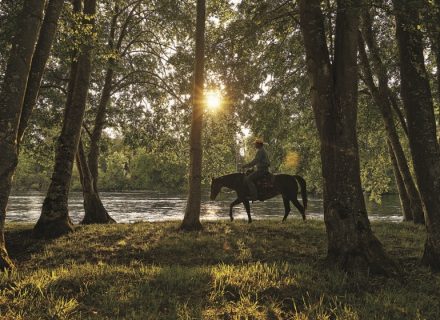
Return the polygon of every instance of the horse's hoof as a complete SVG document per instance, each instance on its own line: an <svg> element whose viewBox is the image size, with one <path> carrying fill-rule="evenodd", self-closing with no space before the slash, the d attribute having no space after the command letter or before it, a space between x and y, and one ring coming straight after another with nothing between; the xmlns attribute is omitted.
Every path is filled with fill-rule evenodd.
<svg viewBox="0 0 440 320"><path fill-rule="evenodd" d="M233 217L230 217L230 218L231 223L234 219Z"/></svg>
<svg viewBox="0 0 440 320"><path fill-rule="evenodd" d="M252 223L252 220L248 220L248 224Z"/></svg>

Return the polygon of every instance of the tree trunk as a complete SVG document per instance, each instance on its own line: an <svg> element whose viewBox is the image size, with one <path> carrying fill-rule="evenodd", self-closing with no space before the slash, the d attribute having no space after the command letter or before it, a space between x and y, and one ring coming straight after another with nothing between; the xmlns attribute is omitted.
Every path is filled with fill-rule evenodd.
<svg viewBox="0 0 440 320"><path fill-rule="evenodd" d="M413 216L411 208L411 203L400 172L395 154L393 150L389 140L387 141L390 157L392 163L396 184L398 191L402 209L403 215L403 221L413 221Z"/></svg>
<svg viewBox="0 0 440 320"><path fill-rule="evenodd" d="M189 184L189 194L187 204L183 221L180 227L181 230L191 231L192 230L199 230L203 227L200 222L201 190L202 149L201 143L204 97L203 98L204 86L204 53L205 31L205 15L206 7L205 0L197 0L196 42L195 63L195 71L193 93L193 103L191 129L190 142L190 161Z"/></svg>
<svg viewBox="0 0 440 320"><path fill-rule="evenodd" d="M95 190L98 190L98 175L99 149L99 145L102 134L102 131L104 127L107 108L110 102L112 85L113 76L114 72L111 66L107 70L103 89L101 95L101 97L97 112L95 119L94 129L91 135L90 142L90 147L88 155L88 162L91 174L93 178L93 185Z"/></svg>
<svg viewBox="0 0 440 320"><path fill-rule="evenodd" d="M64 4L64 0L49 0L39 35L39 37L33 58L23 105L18 132L18 143L20 143L32 112L37 102L38 95L41 81L45 68L47 60L48 60L57 28L59 18Z"/></svg>
<svg viewBox="0 0 440 320"><path fill-rule="evenodd" d="M44 201L41 215L37 223L34 228L34 236L39 237L52 238L60 236L73 230L73 226L68 213L68 196L72 173L73 165L78 147L90 80L91 68L91 60L92 46L91 41L83 45L77 61L77 69L71 97L71 104L66 106L62 130L58 141L55 159L55 165L50 186L46 197ZM84 5L84 14L88 16L85 20L85 24L94 27L94 17L96 10L96 0L85 0Z"/></svg>
<svg viewBox="0 0 440 320"><path fill-rule="evenodd" d="M18 161L18 151L17 136L22 107L33 56L44 10L45 0L25 1L23 7L21 14L18 18L17 23L17 32L12 40L12 46L9 57L3 82L1 86L0 97L0 206L0 270L13 267L13 264L8 255L5 244L4 231L7 205L11 189L13 175L15 171Z"/></svg>
<svg viewBox="0 0 440 320"><path fill-rule="evenodd" d="M105 123L107 108L110 102L114 72L113 66L114 62L114 58L110 58L108 62L103 89L102 89L100 101L98 106L93 129L90 140L90 147L88 155L88 164L93 180L93 185L94 189L98 194L98 177L99 145ZM114 10L114 14L112 18L108 43L108 48L110 51L115 49L114 43L118 17L119 7L116 2ZM119 50L125 33L126 23L121 30L121 34L117 46L116 50Z"/></svg>
<svg viewBox="0 0 440 320"><path fill-rule="evenodd" d="M425 5L423 19L427 30L427 34L429 38L431 45L432 51L434 55L437 68L436 73L436 79L435 81L437 85L437 98L440 103L440 31L439 27L440 21L440 0L436 0L432 1L425 0L424 7Z"/></svg>
<svg viewBox="0 0 440 320"><path fill-rule="evenodd" d="M431 90L425 66L423 52L423 38L419 28L419 16L423 6L423 0L408 1L404 0L393 0L396 19L396 33L399 50L401 81L401 92L408 123L409 142L414 165L414 168L426 214L425 216L427 232L424 255L422 261L433 268L440 270L440 150L436 135L436 128Z"/></svg>
<svg viewBox="0 0 440 320"><path fill-rule="evenodd" d="M374 82L372 72L365 49L365 45L361 33L359 37L360 58L364 76L364 81L368 87L376 104L379 108L383 120L387 135L388 140L391 145L408 196L410 201L412 215L414 223L419 224L424 224L424 217L423 206L417 189L412 176L395 126L392 109L391 102L389 95L390 90L388 84L388 77L385 67L382 62L376 40L373 32L371 18L368 11L364 11L362 30L368 46L376 77L379 79L379 86L377 87Z"/></svg>
<svg viewBox="0 0 440 320"><path fill-rule="evenodd" d="M433 40L435 44L434 47L436 60L437 68L436 72L437 80L437 97L440 103L440 32L439 28L440 20L440 0L435 0L435 11L434 38Z"/></svg>
<svg viewBox="0 0 440 320"><path fill-rule="evenodd" d="M99 150L99 145L105 122L107 107L110 102L113 77L114 72L113 67L114 59L110 58L108 62L108 66L99 104L97 110L93 131L90 137L90 147L87 159L86 158L82 142L80 141L77 157L78 166L82 168L84 175L81 179L81 183L83 188L84 204L85 215L82 224L101 223L115 223L115 219L111 218L107 211L103 205L99 195L98 186L98 172ZM111 23L108 45L108 50L113 50L119 7L116 3Z"/></svg>
<svg viewBox="0 0 440 320"><path fill-rule="evenodd" d="M87 161L83 146L82 139L80 139L78 147L78 151L76 156L77 164L80 174L81 183L83 192L84 205L85 215L81 223L85 224L102 223L100 224L109 223L115 223L115 220L110 217L107 211L103 205L98 193L95 190L93 184L93 178L90 172Z"/></svg>
<svg viewBox="0 0 440 320"><path fill-rule="evenodd" d="M358 76L357 58L359 11L350 1L337 0L334 65L331 65L325 35L324 22L319 0L301 0L299 4L301 29L305 45L308 71L311 82L312 103L321 143L321 154L324 194L324 217L328 238L328 261L346 271L360 273L372 272L389 274L395 272L395 266L385 253L381 243L372 232L368 218L361 186L359 158L356 131Z"/></svg>
<svg viewBox="0 0 440 320"><path fill-rule="evenodd" d="M408 130L406 120L400 107L398 98L396 93L390 89L389 91L388 89L388 95L393 110L397 116L397 118L407 138L408 134Z"/></svg>

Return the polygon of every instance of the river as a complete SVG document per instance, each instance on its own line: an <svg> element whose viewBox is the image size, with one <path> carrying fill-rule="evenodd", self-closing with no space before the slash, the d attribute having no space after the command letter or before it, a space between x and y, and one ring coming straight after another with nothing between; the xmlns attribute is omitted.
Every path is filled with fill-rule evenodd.
<svg viewBox="0 0 440 320"><path fill-rule="evenodd" d="M150 191L138 191L136 192L101 192L101 199L112 217L118 222L130 223L138 221L149 221L182 220L186 202L186 195L179 193L169 193ZM39 217L45 194L40 192L14 192L10 197L6 220L35 223ZM202 196L201 220L219 220L228 219L229 205L234 199L234 193L222 192L216 201L209 201L207 191ZM380 206L367 200L367 209L371 220L383 220L397 222L402 220L399 200L397 195L385 195ZM256 202L251 205L251 214L254 219L262 219L273 218L281 220L284 213L282 197L278 197L264 202ZM69 212L72 219L75 223L80 222L84 214L82 203L82 194L78 192L71 192L69 200ZM322 207L322 200L311 197L308 202L307 217L312 218L323 219ZM234 218L239 219L248 219L243 205L234 207ZM298 211L293 206L289 218L300 218Z"/></svg>

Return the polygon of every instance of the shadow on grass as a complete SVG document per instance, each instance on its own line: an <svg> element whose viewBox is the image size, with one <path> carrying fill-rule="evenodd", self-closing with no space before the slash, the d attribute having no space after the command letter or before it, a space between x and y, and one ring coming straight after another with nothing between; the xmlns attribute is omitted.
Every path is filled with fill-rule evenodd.
<svg viewBox="0 0 440 320"><path fill-rule="evenodd" d="M206 298L209 294L211 277L207 269L174 266L170 267L134 267L129 270L107 265L96 266L84 265L78 268L71 269L72 273L66 275L50 283L46 291L54 293L52 297L59 300L69 297L78 302L75 312L81 317L105 319L202 319L202 312ZM60 313L54 316L62 317L68 315Z"/></svg>
<svg viewBox="0 0 440 320"><path fill-rule="evenodd" d="M9 254L12 259L20 263L25 263L32 258L33 254L37 254L42 252L47 244L53 242L50 240L42 240L34 239L32 236L33 229L28 225L18 225L12 229L7 227L5 231L5 236L6 246Z"/></svg>
<svg viewBox="0 0 440 320"><path fill-rule="evenodd" d="M82 226L77 227L76 231L56 240L48 241L33 239L31 229L23 227L7 231L7 241L11 257L17 261L19 266L24 263L27 267L52 266L73 263L96 263L101 262L115 265L120 264L125 265L135 261L165 265L181 265L185 266L212 265L223 262L231 264L256 261L269 262L300 262L315 263L325 256L326 247L325 242L326 237L322 225L312 221L304 223L297 221L283 224L272 222L263 222L257 221L250 225L244 222L227 222L205 223L203 232L177 232L178 222L156 223L146 223ZM32 266L27 264L32 260Z"/></svg>
<svg viewBox="0 0 440 320"><path fill-rule="evenodd" d="M377 224L373 227L394 256L403 252L399 258L407 272L405 281L375 277L363 282L330 269L322 263L326 250L326 235L322 221L293 221L282 224L270 221L256 221L250 225L241 221L204 223L204 230L200 232L177 232L178 222L124 224L100 226L81 226L73 233L53 241L35 240L31 238L31 226L10 226L7 232L11 254L18 262L19 272L6 276L0 286L0 315L15 316L19 313L27 319L59 318L134 319L226 319L240 318L259 319L417 319L436 319L440 311L438 296L440 277L415 264L413 259L421 254L424 236L420 228L408 225Z"/></svg>

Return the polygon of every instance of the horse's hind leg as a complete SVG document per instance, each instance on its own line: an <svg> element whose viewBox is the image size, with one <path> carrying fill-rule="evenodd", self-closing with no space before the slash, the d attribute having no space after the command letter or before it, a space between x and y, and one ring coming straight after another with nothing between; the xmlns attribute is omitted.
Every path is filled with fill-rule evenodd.
<svg viewBox="0 0 440 320"><path fill-rule="evenodd" d="M295 198L296 199L291 199L292 202L295 206L300 212L304 221L305 219L306 221L305 210L304 208L299 201Z"/></svg>
<svg viewBox="0 0 440 320"><path fill-rule="evenodd" d="M243 200L243 203L245 207L248 217L248 223L251 223L252 221L251 215L250 212L250 205L249 201L245 200L244 202Z"/></svg>
<svg viewBox="0 0 440 320"><path fill-rule="evenodd" d="M287 218L291 210L291 209L290 205L289 200L288 198L283 196L284 207L285 209L285 214L282 221L285 221Z"/></svg>
<svg viewBox="0 0 440 320"><path fill-rule="evenodd" d="M238 204L242 202L241 199L240 201L238 197L237 199L233 201L230 205L230 220L232 221L234 220L233 215L233 207Z"/></svg>

